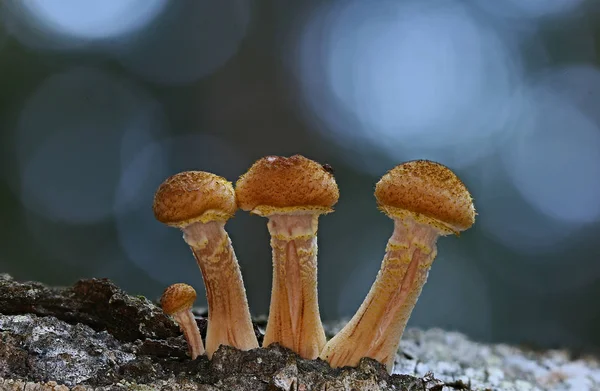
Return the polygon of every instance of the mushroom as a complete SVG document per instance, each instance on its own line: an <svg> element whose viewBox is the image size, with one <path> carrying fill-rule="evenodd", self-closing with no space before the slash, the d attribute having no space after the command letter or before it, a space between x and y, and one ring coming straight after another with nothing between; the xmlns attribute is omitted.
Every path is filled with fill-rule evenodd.
<svg viewBox="0 0 600 391"><path fill-rule="evenodd" d="M474 223L475 211L470 194L458 177L447 167L431 161L419 160L399 165L383 176L376 186L375 195L380 209L394 220L394 231L388 242L385 255L377 278L359 309L347 325L327 343L320 356L333 367L356 366L362 357L369 357L383 363L391 373L402 334L427 278L429 270L437 252L436 243L438 237L466 230Z"/></svg>
<svg viewBox="0 0 600 391"><path fill-rule="evenodd" d="M202 171L189 171L177 174L165 180L159 187L155 195L153 208L156 219L165 224L183 229L185 243L189 245L201 270L206 290L208 305L208 324L206 340L206 353L210 359L220 345L229 345L242 350L257 348L258 342L254 332L241 273L230 239L224 228L225 223L235 212L237 208L234 190L232 184L222 177Z"/></svg>
<svg viewBox="0 0 600 391"><path fill-rule="evenodd" d="M273 255L273 275L270 308L263 346L278 343L296 352L302 357L308 359L315 359L327 341L320 318L317 293L317 232L319 215L331 212L339 197L338 188L330 169L300 155L289 157L268 156L257 161L236 183L236 193L240 208L257 215L267 217Z"/></svg>
<svg viewBox="0 0 600 391"><path fill-rule="evenodd" d="M197 324L193 315L191 309L196 298L196 291L189 285L182 283L178 283L170 286L165 290L161 298L161 305L164 313L173 317L181 329L188 344L190 357L194 360L200 355L205 353L204 347Z"/></svg>

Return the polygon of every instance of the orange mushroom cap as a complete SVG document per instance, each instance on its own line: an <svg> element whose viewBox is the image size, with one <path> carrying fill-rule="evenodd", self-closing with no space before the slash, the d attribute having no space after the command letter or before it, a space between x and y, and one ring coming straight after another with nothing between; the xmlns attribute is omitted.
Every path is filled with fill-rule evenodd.
<svg viewBox="0 0 600 391"><path fill-rule="evenodd" d="M198 221L205 222L216 220L226 220L233 216L237 209L235 195L232 184L224 178L211 173L199 171L186 171L167 178L159 187L155 194L153 206L154 214L157 220L170 226L183 227Z"/></svg>
<svg viewBox="0 0 600 391"><path fill-rule="evenodd" d="M474 223L476 214L471 195L461 180L448 168L441 164L426 160L417 160L404 163L397 166L384 175L376 185L375 194L380 209L391 217L402 217L409 214L418 221L433 225L446 233L458 233L471 227Z"/></svg>
<svg viewBox="0 0 600 391"><path fill-rule="evenodd" d="M339 200L339 191L333 175L327 168L316 162L300 155L295 155L291 157L267 156L256 161L246 173L240 177L236 184L236 192L239 208L260 215L268 215L272 213L290 213L308 211L322 213L332 212L332 207Z"/></svg>
<svg viewBox="0 0 600 391"><path fill-rule="evenodd" d="M164 292L161 298L161 306L163 310L168 316L182 311L190 310L192 307L196 299L196 291L190 285L183 283L177 283L168 287Z"/></svg>

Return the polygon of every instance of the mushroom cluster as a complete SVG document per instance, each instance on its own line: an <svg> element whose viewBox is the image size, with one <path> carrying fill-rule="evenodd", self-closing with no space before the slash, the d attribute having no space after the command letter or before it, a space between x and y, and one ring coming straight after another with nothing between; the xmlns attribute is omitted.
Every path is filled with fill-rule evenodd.
<svg viewBox="0 0 600 391"><path fill-rule="evenodd" d="M332 212L340 195L331 168L299 155L288 157L269 156L258 160L234 185L223 178L209 172L189 171L171 176L160 185L155 195L153 208L157 221L182 229L184 240L191 249L203 276L208 304L208 323L205 346L202 341L191 308L197 293L187 284L174 284L166 289L161 299L162 310L179 324L187 341L192 360L205 353L210 359L221 344L247 350L259 347L253 328L241 272L225 224L238 208L268 219L267 227L271 237L273 272L271 302L263 346L277 343L294 351L306 359L323 359L333 367L356 366L362 357L370 357L384 364L390 373L403 331L427 278L429 270L436 255L436 242L438 237L467 230L474 222L475 212L471 196L463 183L449 168L435 162L420 160L403 163L386 173L376 185L375 194L379 208L394 221L394 230L388 242L385 255L375 282L356 314L340 332L328 342L320 319L317 291L317 240L318 216Z"/></svg>

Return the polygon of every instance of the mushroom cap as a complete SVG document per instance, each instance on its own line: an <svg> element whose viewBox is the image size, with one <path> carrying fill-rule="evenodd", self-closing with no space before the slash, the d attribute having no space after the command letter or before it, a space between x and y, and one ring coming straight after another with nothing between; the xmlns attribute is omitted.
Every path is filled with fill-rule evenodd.
<svg viewBox="0 0 600 391"><path fill-rule="evenodd" d="M301 155L295 155L291 157L267 156L256 161L246 173L240 177L236 184L236 193L238 204L241 209L265 216L275 213L327 213L332 211L332 206L338 201L339 191L333 175L330 168L322 165Z"/></svg>
<svg viewBox="0 0 600 391"><path fill-rule="evenodd" d="M420 222L434 225L445 233L458 233L469 228L474 224L475 216L475 211L471 195L461 180L448 168L438 163L425 160L408 161L397 166L384 175L376 185L375 194L379 207L391 217L404 217L408 215Z"/></svg>
<svg viewBox="0 0 600 391"><path fill-rule="evenodd" d="M217 220L224 221L233 216L237 208L234 189L231 183L224 178L211 173L200 171L186 171L174 175L165 180L159 187L155 193L153 207L154 214L157 220L168 225L178 227L184 227L195 222L199 221L204 223Z"/></svg>
<svg viewBox="0 0 600 391"><path fill-rule="evenodd" d="M196 291L190 285L183 283L177 283L168 287L163 294L160 301L162 309L168 316L182 311L190 310L191 309L196 298Z"/></svg>

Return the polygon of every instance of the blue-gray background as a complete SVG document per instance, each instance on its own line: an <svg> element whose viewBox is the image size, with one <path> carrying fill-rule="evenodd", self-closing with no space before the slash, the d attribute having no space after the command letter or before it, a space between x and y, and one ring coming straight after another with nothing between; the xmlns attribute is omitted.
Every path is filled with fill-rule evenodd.
<svg viewBox="0 0 600 391"><path fill-rule="evenodd" d="M201 276L178 231L155 223L151 210L153 192L164 178L179 171L193 169L212 171L234 181L260 156L300 153L334 167L342 196L334 214L322 217L319 233L319 291L323 319L350 316L362 301L376 275L393 223L376 209L372 188L380 176L399 162L417 158L434 159L454 169L472 191L479 214L475 227L461 236L440 239L438 256L410 324L460 330L476 339L593 350L600 348L600 25L600 8L594 0L355 1L199 0L5 0L1 3L0 34L0 272L64 286L84 277L109 277L131 293L157 297L171 282L189 282L203 293ZM241 212L227 225L241 264L252 312L259 315L268 311L271 271L267 221Z"/></svg>

